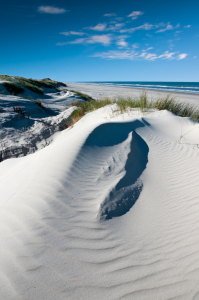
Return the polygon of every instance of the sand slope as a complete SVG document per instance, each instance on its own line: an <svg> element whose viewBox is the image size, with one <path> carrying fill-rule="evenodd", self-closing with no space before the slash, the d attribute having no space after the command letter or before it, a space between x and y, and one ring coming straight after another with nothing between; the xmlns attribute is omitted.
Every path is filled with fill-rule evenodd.
<svg viewBox="0 0 199 300"><path fill-rule="evenodd" d="M18 96L8 95L0 95L0 155L3 150L3 159L10 157L17 157L26 155L44 147L52 141L53 135L63 127L64 122L66 122L72 112L76 108L69 107L72 102L80 101L84 101L71 92L67 91L60 91L62 92L50 93L45 93L40 100L37 94L35 99L42 101L42 107L33 101ZM16 110L20 108L25 115L20 114ZM66 111L66 107L70 108Z"/></svg>
<svg viewBox="0 0 199 300"><path fill-rule="evenodd" d="M6 160L0 164L0 229L1 233L0 248L1 253L0 258L0 294L2 299L158 299L199 299L199 175L198 126L187 119L177 117L165 111L141 115L137 112L126 113L121 116L112 116L116 106L110 106L88 114L84 117L71 129L61 132L55 141L47 147L26 157Z"/></svg>

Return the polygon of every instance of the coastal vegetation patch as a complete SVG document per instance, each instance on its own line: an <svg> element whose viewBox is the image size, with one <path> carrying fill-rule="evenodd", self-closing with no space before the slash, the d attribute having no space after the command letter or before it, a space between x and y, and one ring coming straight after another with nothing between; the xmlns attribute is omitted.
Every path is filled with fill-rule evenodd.
<svg viewBox="0 0 199 300"><path fill-rule="evenodd" d="M110 98L106 98L102 100L94 100L86 102L75 102L70 105L78 107L71 115L71 121L70 125L73 125L79 120L87 113L91 112L105 106L112 104L117 104L119 114L120 113L124 113L130 108L139 108L142 112L146 111L150 109L159 110L167 110L173 113L178 116L183 117L188 117L196 121L199 121L199 110L190 104L183 103L181 102L175 101L175 99L169 96L169 95L163 98L160 98L154 101L149 101L147 98L147 94L143 93L139 98L133 98L129 97L125 98L121 97L116 99L111 100Z"/></svg>
<svg viewBox="0 0 199 300"><path fill-rule="evenodd" d="M3 82L3 85L9 93L13 95L17 95L24 92L24 88L16 84L9 82Z"/></svg>
<svg viewBox="0 0 199 300"><path fill-rule="evenodd" d="M43 89L46 88L53 89L59 92L59 87L67 87L65 86L67 85L62 82L55 81L50 79L51 78L47 78L39 80L30 78L29 79L22 77L18 76L0 75L0 80L6 82L3 82L3 85L9 87L9 83L12 84L17 85L18 88L19 84L23 90L23 91L17 92L15 94L14 88L13 89L14 92L10 92L11 88L9 88L9 90L6 88L9 92L16 95L20 93L24 92L24 87L25 88L39 95L43 95L44 93Z"/></svg>
<svg viewBox="0 0 199 300"><path fill-rule="evenodd" d="M63 90L68 91L75 93L77 97L81 98L86 101L95 101L92 97L88 95L78 91L65 89Z"/></svg>

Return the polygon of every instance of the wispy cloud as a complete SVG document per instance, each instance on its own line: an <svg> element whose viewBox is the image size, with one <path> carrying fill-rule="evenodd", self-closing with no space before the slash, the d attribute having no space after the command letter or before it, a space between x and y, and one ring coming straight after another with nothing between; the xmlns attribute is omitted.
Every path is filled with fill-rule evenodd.
<svg viewBox="0 0 199 300"><path fill-rule="evenodd" d="M191 26L192 25L188 25L184 26L184 28L190 28Z"/></svg>
<svg viewBox="0 0 199 300"><path fill-rule="evenodd" d="M117 23L113 25L109 25L111 26L107 27L107 30L113 31L117 31L120 30L124 25L125 27L125 23Z"/></svg>
<svg viewBox="0 0 199 300"><path fill-rule="evenodd" d="M133 11L132 13L127 16L132 18L132 20L135 20L140 16L144 14L144 12L140 11Z"/></svg>
<svg viewBox="0 0 199 300"><path fill-rule="evenodd" d="M117 15L114 13L108 13L103 15L105 16L103 17L113 17Z"/></svg>
<svg viewBox="0 0 199 300"><path fill-rule="evenodd" d="M114 18L118 21L121 21L125 18L121 17Z"/></svg>
<svg viewBox="0 0 199 300"><path fill-rule="evenodd" d="M123 29L120 30L120 33L122 33L126 32L131 33L138 30L150 30L159 28L165 26L165 24L163 23L156 24L144 23L143 25L136 27L131 28Z"/></svg>
<svg viewBox="0 0 199 300"><path fill-rule="evenodd" d="M161 29L155 32L158 33L165 32L166 31L174 29L173 25L169 24L168 23L166 27Z"/></svg>
<svg viewBox="0 0 199 300"><path fill-rule="evenodd" d="M88 37L84 38L80 38L73 41L61 43L57 43L56 45L61 46L69 44L90 44L99 43L105 46L106 46L110 45L112 40L112 36L109 34L105 34L107 35L95 35Z"/></svg>
<svg viewBox="0 0 199 300"><path fill-rule="evenodd" d="M173 52L165 51L163 54L158 57L158 58L169 59L173 59L173 57L175 54L175 52Z"/></svg>
<svg viewBox="0 0 199 300"><path fill-rule="evenodd" d="M109 45L110 45L111 41L112 40L110 35L108 34L106 35L95 35L88 38L87 42L92 44L93 43L100 43L106 46Z"/></svg>
<svg viewBox="0 0 199 300"><path fill-rule="evenodd" d="M61 32L59 33L66 36L75 35L82 36L86 33L82 32L71 31L67 32Z"/></svg>
<svg viewBox="0 0 199 300"><path fill-rule="evenodd" d="M123 39L119 39L116 43L118 46L123 47L127 47L128 45L128 43L122 38Z"/></svg>
<svg viewBox="0 0 199 300"><path fill-rule="evenodd" d="M123 59L134 60L143 60L154 61L158 59L165 59L169 60L174 59L182 59L186 58L187 54L184 54L176 55L176 52L172 52L166 51L160 55L158 55L155 53L150 53L146 51L148 50L142 50L142 52L137 51L133 50L126 50L124 51L112 51L97 53L92 56L97 57L98 57L106 59Z"/></svg>
<svg viewBox="0 0 199 300"><path fill-rule="evenodd" d="M114 22L110 22L115 25L111 25L107 26L107 23L100 23L95 26L91 27L84 28L87 29L95 31L119 31L124 25L125 27L125 23L117 23L115 20Z"/></svg>
<svg viewBox="0 0 199 300"><path fill-rule="evenodd" d="M41 6L39 7L38 8L38 12L42 13L53 14L62 14L66 12L66 9L62 8L60 8L52 6Z"/></svg>
<svg viewBox="0 0 199 300"><path fill-rule="evenodd" d="M178 60L181 60L186 58L188 54L184 53L179 55L178 56Z"/></svg>
<svg viewBox="0 0 199 300"><path fill-rule="evenodd" d="M175 29L180 27L180 26L179 22L176 26L174 26L169 23L167 23L166 27L161 29L155 32L158 33L165 32L166 31ZM178 33L181 31L176 32Z"/></svg>
<svg viewBox="0 0 199 300"><path fill-rule="evenodd" d="M104 31L106 29L107 25L106 23L100 23L96 25L97 26L91 27L86 28L92 30L97 31Z"/></svg>

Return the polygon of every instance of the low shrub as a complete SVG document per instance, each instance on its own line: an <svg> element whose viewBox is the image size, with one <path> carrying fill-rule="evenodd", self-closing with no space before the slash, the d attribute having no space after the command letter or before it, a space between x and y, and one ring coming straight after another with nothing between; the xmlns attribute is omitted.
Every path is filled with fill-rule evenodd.
<svg viewBox="0 0 199 300"><path fill-rule="evenodd" d="M18 79L18 82L26 88L35 93L40 94L38 95L43 95L43 91L42 88L41 88L37 86L32 84L27 80L22 79Z"/></svg>
<svg viewBox="0 0 199 300"><path fill-rule="evenodd" d="M24 92L24 88L23 88L20 86L16 84L8 82L4 82L2 83L5 88L6 88L8 92L14 95L17 95Z"/></svg>
<svg viewBox="0 0 199 300"><path fill-rule="evenodd" d="M7 75L0 75L0 80L5 81L13 81L13 78L11 76Z"/></svg>
<svg viewBox="0 0 199 300"><path fill-rule="evenodd" d="M33 78L28 79L23 77L17 76L0 75L0 80L5 81L9 81L13 83L14 84L19 84L24 87L30 90L35 93L40 94L38 95L43 95L43 89L41 88L47 88L54 89L58 92L60 91L59 88L61 86L66 87L66 84L52 80L49 78L44 79L40 80L32 79Z"/></svg>
<svg viewBox="0 0 199 300"><path fill-rule="evenodd" d="M79 97L85 100L86 101L93 101L94 99L90 96L86 94L76 91L72 90L69 91L74 93Z"/></svg>

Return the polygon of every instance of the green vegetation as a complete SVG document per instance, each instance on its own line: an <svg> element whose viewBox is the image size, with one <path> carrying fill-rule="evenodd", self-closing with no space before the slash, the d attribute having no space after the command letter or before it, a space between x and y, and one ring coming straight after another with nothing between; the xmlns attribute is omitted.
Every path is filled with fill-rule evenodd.
<svg viewBox="0 0 199 300"><path fill-rule="evenodd" d="M55 81L50 79L51 78L46 78L41 80L31 79L33 78L28 79L23 77L17 76L0 75L0 80L12 82L12 84L22 85L21 86L21 88L26 88L31 91L40 95L43 95L43 88L55 89L58 93L60 91L59 88L61 86L67 87L66 86L64 83Z"/></svg>
<svg viewBox="0 0 199 300"><path fill-rule="evenodd" d="M179 116L184 117L189 117L194 120L199 121L199 110L195 108L189 104L178 102L169 96L159 99L155 101L147 101L147 96L144 92L139 99L125 98L120 98L116 100L112 100L108 98L101 100L92 101L86 102L76 102L71 105L73 106L77 106L77 110L74 111L71 115L71 123L68 125L73 125L87 113L93 111L110 104L117 104L118 110L119 113L123 113L129 109L138 108L142 111L146 111L150 109L167 110Z"/></svg>
<svg viewBox="0 0 199 300"><path fill-rule="evenodd" d="M26 79L17 78L18 83L31 91L40 95L43 95L43 91L42 88L41 88L36 85L31 83L32 82Z"/></svg>
<svg viewBox="0 0 199 300"><path fill-rule="evenodd" d="M39 106L44 109L44 107L41 100L37 99L39 100L33 100L33 102L34 102Z"/></svg>
<svg viewBox="0 0 199 300"><path fill-rule="evenodd" d="M85 100L86 101L94 101L94 99L90 96L86 94L76 91L72 90L69 91L74 93L79 97Z"/></svg>
<svg viewBox="0 0 199 300"><path fill-rule="evenodd" d="M0 80L5 81L13 81L13 77L6 75L0 75Z"/></svg>
<svg viewBox="0 0 199 300"><path fill-rule="evenodd" d="M2 83L3 85L7 90L7 91L13 95L17 95L24 92L24 88L23 88L20 86L16 84L8 82L4 82Z"/></svg>

